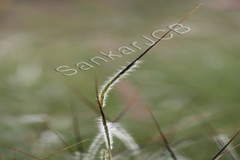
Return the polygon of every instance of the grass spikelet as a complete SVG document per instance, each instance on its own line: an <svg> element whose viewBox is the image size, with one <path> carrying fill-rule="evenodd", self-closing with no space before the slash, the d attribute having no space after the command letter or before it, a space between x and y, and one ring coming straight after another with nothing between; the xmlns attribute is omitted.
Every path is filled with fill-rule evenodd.
<svg viewBox="0 0 240 160"><path fill-rule="evenodd" d="M110 146L108 146L108 141L107 136L104 136L104 137L106 144L107 149L112 149L113 147L113 136L112 131L113 127L109 126L112 124L108 122L106 124L108 127L108 131L110 142ZM98 126L99 130L102 135L105 135L105 127L102 125L101 118L99 118Z"/></svg>
<svg viewBox="0 0 240 160"><path fill-rule="evenodd" d="M124 78L128 75L131 73L129 72L133 72L135 68L137 68L140 63L142 63L142 61L136 61L138 62L128 64L127 66L123 66L122 69L118 70L113 76L108 78L108 79L101 88L98 97L99 95L99 100L102 107L106 106L106 100L108 96L108 94L112 88L116 83L120 82L120 80Z"/></svg>
<svg viewBox="0 0 240 160"><path fill-rule="evenodd" d="M98 91L97 75L95 71L95 80L96 94L97 100L101 115L102 123L99 124L100 132L104 135L107 151L108 149L108 153L106 153L110 160L112 159L111 151L112 145L112 134L109 128L108 124L109 124L106 120L106 118L103 111L103 107L106 106L106 101L108 94L115 84L120 81L120 80L126 76L137 67L138 67L138 64L141 63L140 58L142 57L153 47L160 41L170 32L178 25L183 21L190 15L198 8L203 4L201 4L197 7L179 22L171 29L168 31L152 45L148 48L139 56L125 67L124 67L106 81L104 85L101 88L99 92ZM118 132L116 132L117 136L121 137L126 144L131 144L127 141L129 141L129 139L124 139L125 136L119 135L118 136ZM174 160L175 159L176 159L170 149L167 146L167 148L170 152ZM133 146L129 145L128 147L130 148ZM112 130L114 127L115 126L111 126ZM136 146L133 147L137 148Z"/></svg>
<svg viewBox="0 0 240 160"><path fill-rule="evenodd" d="M84 160L94 159L96 154L97 154L97 152L102 144L104 143L104 141L102 133L99 133L94 139L92 143L89 148L88 153L83 159Z"/></svg>
<svg viewBox="0 0 240 160"><path fill-rule="evenodd" d="M97 100L100 112L101 113L102 125L101 125L103 128L105 137L106 147L108 151L108 155L110 160L112 159L111 148L111 135L110 135L108 127L107 122L105 115L103 111L103 108L98 95L98 84L97 77L97 73L95 70L95 88Z"/></svg>
<svg viewBox="0 0 240 160"><path fill-rule="evenodd" d="M103 108L105 106L107 95L114 85L127 75L135 68L136 68L141 61L138 60L141 58L152 48L159 42L168 34L189 16L198 8L203 4L201 4L198 6L186 16L174 26L169 30L161 37L152 45L148 48L139 56L133 61L130 63L125 67L123 67L123 69L117 72L114 76L109 78L109 80L105 82L105 83L102 87L98 95L100 104Z"/></svg>
<svg viewBox="0 0 240 160"><path fill-rule="evenodd" d="M119 124L115 123L107 122L107 125L109 129L108 132L110 136L111 148L112 150L113 144L113 136L121 140L128 149L128 150L132 151L133 155L137 155L140 154L139 148L135 141L133 139ZM101 118L99 118L98 121L98 126L100 131L93 141L90 147L89 146L88 154L84 159L84 160L93 159L96 157L97 152L100 148L100 147L104 142L105 140L105 143L108 143L108 140L106 139L104 126L102 125ZM107 157L107 153L106 151L104 156Z"/></svg>
<svg viewBox="0 0 240 160"><path fill-rule="evenodd" d="M105 160L106 158L106 150L104 148L102 151L102 157L101 155L102 160Z"/></svg>
<svg viewBox="0 0 240 160"><path fill-rule="evenodd" d="M139 147L130 135L122 128L120 124L114 123L111 124L112 128L111 128L113 135L120 139L125 145L128 149L132 151L133 155L137 155L140 154Z"/></svg>

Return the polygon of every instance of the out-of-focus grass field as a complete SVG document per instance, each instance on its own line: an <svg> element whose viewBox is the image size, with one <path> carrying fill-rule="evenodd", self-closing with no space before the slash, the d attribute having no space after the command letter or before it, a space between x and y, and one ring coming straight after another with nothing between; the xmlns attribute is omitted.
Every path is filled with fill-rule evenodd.
<svg viewBox="0 0 240 160"><path fill-rule="evenodd" d="M132 136L139 145L143 144L159 136L153 121L144 105L147 104L151 109L172 147L177 152L187 159L200 160L213 158L219 150L212 133L216 131L217 135L225 135L230 139L240 128L240 42L240 2L232 0L189 1L191 0L176 1L172 0L166 1L153 0L149 1L138 0L128 1L87 1L27 0L23 1L11 0L0 0L0 7L0 107L0 143L41 158L64 148L61 142L54 132L48 129L43 121L46 121L51 128L58 132L68 145L76 143L73 128L73 121L71 105L75 106L82 140L91 139L83 143L83 147L86 152L98 130L95 123L98 116L81 101L75 93L64 83L63 79L69 81L87 97L90 101L96 105L94 68L97 69L99 85L103 84L107 76L111 76L121 66L132 60L142 53L147 47L143 45L146 41L140 37L144 35L149 37L152 32L158 29L167 30L167 26L178 22L198 5L203 2L205 3L194 13L181 24L191 28L190 32L180 35L173 33L173 38L159 43L146 55L141 59L145 62L134 72L115 87L109 96L107 105L104 109L105 114L113 120L128 103L139 85L143 84L135 104L119 122ZM108 62L100 62L99 66L95 65L93 69L83 71L74 66L78 63L100 55L98 51L107 53L112 50L114 54L120 54L115 50L122 46L129 46L133 42L137 42L142 49ZM142 147L140 156L143 160L150 159L161 159L157 155L166 150L161 140ZM76 75L66 77L54 70L64 64L79 71ZM0 159L7 160L14 158L14 151L4 146L0 146ZM113 151L114 156L127 150L123 143L116 139ZM49 158L53 160L70 159L71 155L67 150ZM33 159L16 151L16 160ZM240 143L239 136L231 143L232 147ZM240 158L240 148L235 148L235 152ZM181 129L170 134L166 133L179 127ZM137 159L125 156L120 159ZM76 145L73 150L77 150Z"/></svg>

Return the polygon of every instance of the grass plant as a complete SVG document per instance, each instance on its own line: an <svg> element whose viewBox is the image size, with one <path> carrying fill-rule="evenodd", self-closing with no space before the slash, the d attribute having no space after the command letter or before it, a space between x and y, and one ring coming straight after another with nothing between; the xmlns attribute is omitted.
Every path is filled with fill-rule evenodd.
<svg viewBox="0 0 240 160"><path fill-rule="evenodd" d="M63 159L82 160L89 160L100 159L104 160L127 159L147 160L154 159L170 159L174 160L189 159L186 155L181 154L178 149L188 138L173 144L167 138L171 137L172 140L175 133L185 127L193 124L198 121L203 129L207 130L211 138L216 140L216 144L220 146L220 151L217 153L213 153L213 157L212 160L217 160L226 154L229 155L228 159L237 160L235 155L234 157L230 152L240 145L239 144L224 153L220 155L237 136L240 131L239 131L226 143L223 142L221 136L219 136L215 129L205 120L206 115L202 114L194 109L190 109L194 112L193 117L183 123L172 127L169 131L164 133L162 128L152 112L148 106L146 107L160 135L142 144L138 144L130 134L118 122L123 116L132 106L132 105L136 100L137 94L141 85L136 91L132 97L128 105L112 120L106 115L105 110L108 107L113 107L107 104L107 98L109 93L120 80L124 78L136 69L143 62L139 60L147 53L179 24L180 24L199 7L202 5L199 5L183 19L176 24L173 28L168 31L151 46L148 48L139 56L131 62L119 70L103 84L99 91L98 88L98 84L97 73L95 72L95 87L96 92L97 106L85 97L81 92L68 81L64 80L66 84L71 90L76 95L100 118L96 118L98 130L97 134L90 145L87 151L83 148L82 143L90 141L86 139L82 140L77 122L80 117L75 113L75 108L73 103L71 103L71 108L73 120L73 126L76 139L76 143L69 146L53 128L45 121L44 122L47 128L57 136L65 147L60 150L42 158L24 152L1 143L0 144L1 145L13 151L13 160L19 160L15 154L15 152L26 155L28 158L41 160L50 159L54 156L66 150L70 151L69 157ZM149 153L149 155L142 155L141 151L147 146L156 142L158 142L158 150L155 154ZM117 138L125 146L126 150L122 152L115 154L113 150L114 146L114 139ZM71 148L78 145L77 152ZM199 128L196 128L195 132L199 134ZM0 159L4 159L1 155L0 155ZM194 133L193 131L187 137ZM143 124L143 128L147 125ZM163 145L164 149L160 149ZM70 95L71 102L73 101ZM200 151L204 149L203 147ZM103 147L104 142L105 146Z"/></svg>

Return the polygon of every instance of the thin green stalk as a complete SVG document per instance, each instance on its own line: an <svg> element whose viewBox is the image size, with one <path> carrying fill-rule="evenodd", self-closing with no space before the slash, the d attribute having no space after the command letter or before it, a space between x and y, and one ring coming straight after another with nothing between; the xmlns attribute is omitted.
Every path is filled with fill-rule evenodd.
<svg viewBox="0 0 240 160"><path fill-rule="evenodd" d="M102 119L102 123L104 127L105 135L107 140L107 144L105 145L107 145L109 160L112 160L111 147L110 135L109 132L106 119L102 108L102 105L99 99L98 94L98 87L97 78L97 74L95 71L95 82L96 92L97 100L99 107Z"/></svg>

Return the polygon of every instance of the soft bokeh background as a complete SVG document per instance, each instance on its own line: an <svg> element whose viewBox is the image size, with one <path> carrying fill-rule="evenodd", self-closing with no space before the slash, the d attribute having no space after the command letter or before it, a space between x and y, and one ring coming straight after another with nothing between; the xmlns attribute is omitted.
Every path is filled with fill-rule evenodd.
<svg viewBox="0 0 240 160"><path fill-rule="evenodd" d="M99 55L98 51L118 53L116 49L122 46L127 46L136 41L142 49L130 54L106 63L101 61L99 66L94 65L97 70L99 86L105 81L107 76L111 76L119 67L134 59L147 48L141 35L149 36L152 32L158 29L166 30L167 26L178 22L198 5L204 3L196 12L182 23L191 28L191 32L181 35L173 33L174 37L170 40L161 42L142 58L144 62L132 75L117 85L110 94L108 104L103 110L109 118L114 119L118 114L128 103L139 85L143 84L135 104L119 122L133 137L139 145L143 144L159 136L156 127L143 104L148 104L162 128L163 132L167 133L179 127L182 129L167 135L170 145L185 159L192 159L196 160L211 159L220 150L213 139L213 135L220 135L225 136L225 142L235 134L240 128L239 116L240 112L240 62L240 28L240 2L232 0L222 0L196 1L184 0L180 1L172 0L166 1L154 0L146 1L142 0L122 1L98 0L86 1L62 0L0 0L0 7L0 95L0 143L41 158L57 151L65 147L54 132L50 128L54 129L69 145L76 143L74 131L71 104L76 108L74 112L77 116L77 120L82 139L91 139L83 144L85 153L98 131L95 121L98 116L82 102L63 80L70 82L86 96L96 106L94 68L83 72L74 65L78 63ZM157 141L142 147L140 157L144 159L159 159L160 152L166 152L162 141ZM77 69L78 73L72 76L66 77L55 71L55 68L62 65L67 65L71 68ZM0 159L13 159L14 155L13 150L0 145ZM119 154L127 150L122 142L116 139L113 155ZM51 157L52 160L71 159L72 155L68 150ZM16 160L32 159L25 155L16 152ZM240 143L239 137L232 142L232 147ZM136 159L138 158L125 156L120 159ZM239 157L240 149L236 148L235 152ZM77 151L78 147L72 147L73 151ZM43 121L47 122L48 128Z"/></svg>

